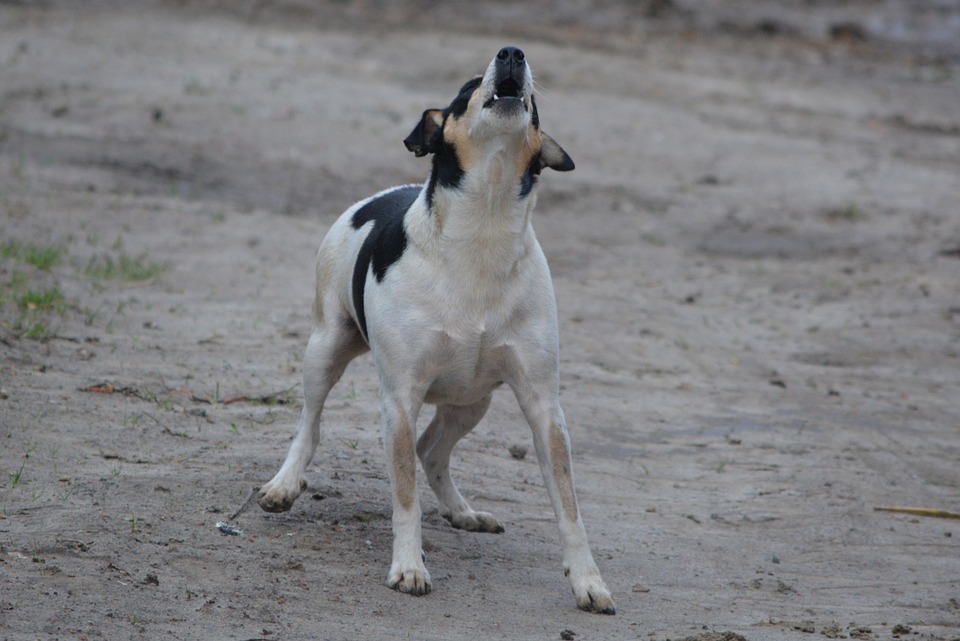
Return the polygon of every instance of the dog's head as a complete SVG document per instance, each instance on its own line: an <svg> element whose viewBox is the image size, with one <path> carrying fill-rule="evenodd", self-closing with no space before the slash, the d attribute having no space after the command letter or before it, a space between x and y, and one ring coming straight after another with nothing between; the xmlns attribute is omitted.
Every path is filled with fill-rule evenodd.
<svg viewBox="0 0 960 641"><path fill-rule="evenodd" d="M404 142L407 148L418 156L434 153L434 166L431 187L457 187L465 174L493 154L509 154L521 198L530 192L543 168L548 167L560 171L569 171L575 168L572 159L556 142L542 131L533 94L533 80L523 52L515 47L503 47L489 64L483 76L470 80L462 86L456 98L445 109L428 109L423 114L421 120Z"/></svg>

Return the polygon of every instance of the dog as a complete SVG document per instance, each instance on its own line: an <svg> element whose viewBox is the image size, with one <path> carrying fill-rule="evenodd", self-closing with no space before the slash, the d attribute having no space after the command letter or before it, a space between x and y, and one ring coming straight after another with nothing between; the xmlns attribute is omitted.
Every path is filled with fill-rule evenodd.
<svg viewBox="0 0 960 641"><path fill-rule="evenodd" d="M432 171L424 184L391 188L350 206L333 224L319 248L316 270L315 326L306 348L303 369L304 405L297 432L281 469L258 492L258 504L269 513L287 511L307 485L303 475L319 441L319 421L326 396L353 358L370 350L379 374L383 436L392 496L393 551L387 586L416 596L431 592L431 582L421 551L421 511L416 485L416 457L420 460L443 515L453 527L469 531L499 533L505 529L493 515L474 510L460 494L449 474L449 458L454 445L478 423L489 407L493 391L505 383L512 389L533 432L536 454L560 530L564 570L581 610L615 614L615 603L591 555L574 488L569 437L559 399L559 341L555 297L547 262L531 225L539 174L547 167L560 172L574 170L572 158L540 128L530 68L520 48L504 46L488 65L484 74L465 83L446 109L428 109L404 143L418 157L432 154ZM436 405L436 415L416 440L416 420L424 403Z"/></svg>

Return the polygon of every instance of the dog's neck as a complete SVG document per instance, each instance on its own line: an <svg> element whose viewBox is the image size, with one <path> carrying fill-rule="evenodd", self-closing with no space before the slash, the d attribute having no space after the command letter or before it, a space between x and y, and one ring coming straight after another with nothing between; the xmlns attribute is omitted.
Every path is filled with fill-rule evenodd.
<svg viewBox="0 0 960 641"><path fill-rule="evenodd" d="M536 189L534 185L523 194L514 154L502 149L475 160L469 171L464 172L456 185L444 185L437 180L436 169L424 189L431 193L428 218L417 234L444 262L461 264L462 267L482 272L486 277L506 277L512 273L517 262L525 256L533 239L531 217L536 201Z"/></svg>
<svg viewBox="0 0 960 641"><path fill-rule="evenodd" d="M427 198L429 223L417 235L447 260L468 260L475 268L508 274L526 253L533 234L530 220L536 201L536 177L525 175L530 156L528 151L521 148L526 143L503 140L501 145L490 145L484 154L471 158L469 170L456 172L443 165L444 159L436 159L431 176L424 188ZM524 178L529 182L524 188Z"/></svg>

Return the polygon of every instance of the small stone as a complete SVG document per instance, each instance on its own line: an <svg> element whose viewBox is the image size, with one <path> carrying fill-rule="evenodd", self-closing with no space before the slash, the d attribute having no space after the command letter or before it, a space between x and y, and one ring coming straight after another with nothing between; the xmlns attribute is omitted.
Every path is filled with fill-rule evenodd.
<svg viewBox="0 0 960 641"><path fill-rule="evenodd" d="M527 454L527 448L523 446L517 445L513 445L508 448L508 451L513 458L519 460L523 460Z"/></svg>
<svg viewBox="0 0 960 641"><path fill-rule="evenodd" d="M801 632L810 634L815 633L815 625L813 621L806 620L797 623L793 625L793 629L797 630Z"/></svg>

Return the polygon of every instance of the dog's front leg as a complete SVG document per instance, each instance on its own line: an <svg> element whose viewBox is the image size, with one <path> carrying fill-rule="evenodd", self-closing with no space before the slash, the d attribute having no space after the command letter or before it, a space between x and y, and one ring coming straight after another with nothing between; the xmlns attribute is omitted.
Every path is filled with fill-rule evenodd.
<svg viewBox="0 0 960 641"><path fill-rule="evenodd" d="M536 395L517 394L521 407L533 431L535 448L546 487L556 515L561 537L564 573L570 583L580 609L603 614L614 614L616 606L608 588L603 580L590 551L584 526L579 511L574 487L569 438L562 411L558 399L549 394L546 398Z"/></svg>
<svg viewBox="0 0 960 641"><path fill-rule="evenodd" d="M385 448L392 494L393 558L387 581L388 587L417 596L429 593L431 589L430 577L424 564L421 541L421 511L416 484L415 428L420 403L404 402L383 392L382 403L382 417Z"/></svg>

